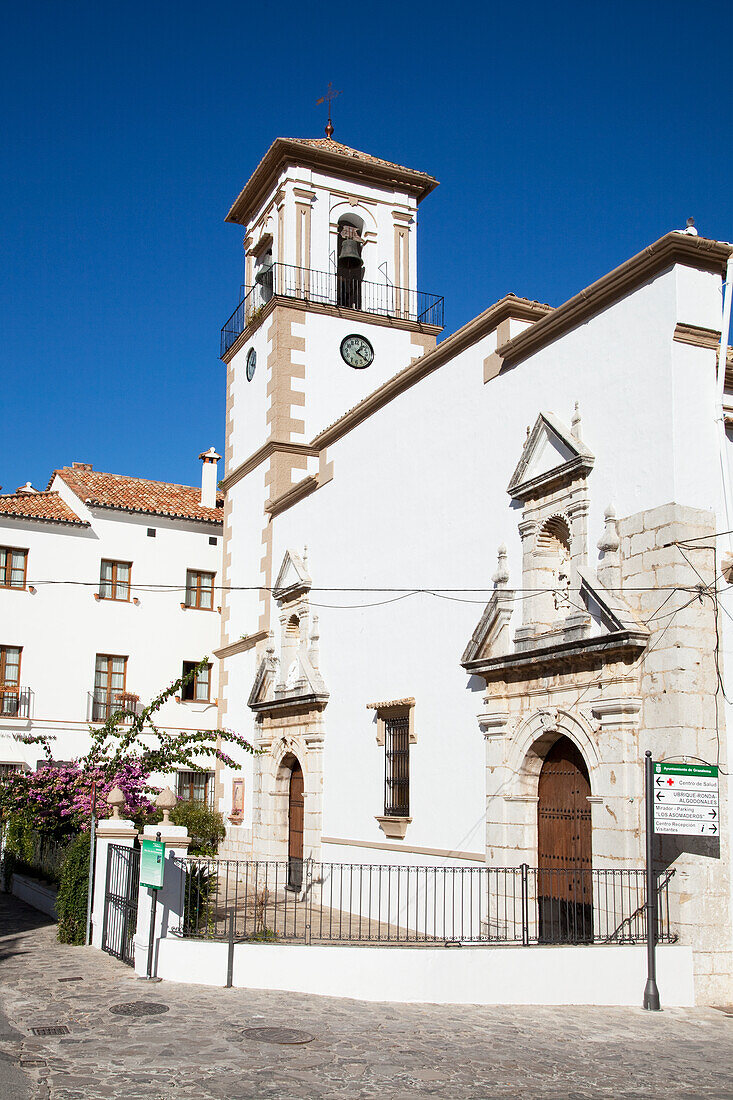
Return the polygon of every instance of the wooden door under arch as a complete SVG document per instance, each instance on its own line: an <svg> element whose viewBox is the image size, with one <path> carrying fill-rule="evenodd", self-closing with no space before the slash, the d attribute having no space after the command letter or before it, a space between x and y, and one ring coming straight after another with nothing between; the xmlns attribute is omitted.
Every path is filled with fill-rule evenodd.
<svg viewBox="0 0 733 1100"><path fill-rule="evenodd" d="M294 890L300 890L302 885L303 865L304 794L304 779L302 769L297 759L292 766L289 785L288 814L288 886Z"/></svg>
<svg viewBox="0 0 733 1100"><path fill-rule="evenodd" d="M590 804L587 799L591 792L588 771L580 751L568 738L562 737L549 749L540 772L538 792L538 872L537 891L539 911L539 940L547 943L588 942L593 940L592 913L592 845Z"/></svg>

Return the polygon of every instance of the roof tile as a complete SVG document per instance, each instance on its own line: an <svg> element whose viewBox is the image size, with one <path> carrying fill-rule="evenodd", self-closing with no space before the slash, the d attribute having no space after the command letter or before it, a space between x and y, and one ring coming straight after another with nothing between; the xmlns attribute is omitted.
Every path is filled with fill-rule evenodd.
<svg viewBox="0 0 733 1100"><path fill-rule="evenodd" d="M0 495L0 515L87 527L89 524L83 520L63 501L58 492L45 491L32 493L20 493Z"/></svg>
<svg viewBox="0 0 733 1100"><path fill-rule="evenodd" d="M201 505L201 488L96 471L87 464L77 463L54 471L50 485L57 474L80 499L92 506L218 524L223 522L223 493L217 493L217 507L212 509Z"/></svg>

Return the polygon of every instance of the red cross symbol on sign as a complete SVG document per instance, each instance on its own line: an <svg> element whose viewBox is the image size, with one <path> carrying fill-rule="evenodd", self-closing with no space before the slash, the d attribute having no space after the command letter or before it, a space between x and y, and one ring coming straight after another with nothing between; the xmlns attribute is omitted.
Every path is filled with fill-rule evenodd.
<svg viewBox="0 0 733 1100"><path fill-rule="evenodd" d="M671 778L670 777L667 781L667 783L670 787L671 786L674 784L674 780Z"/></svg>

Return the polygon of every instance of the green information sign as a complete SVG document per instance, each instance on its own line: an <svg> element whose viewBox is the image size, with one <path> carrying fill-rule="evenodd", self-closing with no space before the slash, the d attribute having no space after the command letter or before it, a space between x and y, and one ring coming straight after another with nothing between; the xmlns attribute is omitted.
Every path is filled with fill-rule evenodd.
<svg viewBox="0 0 733 1100"><path fill-rule="evenodd" d="M658 834L663 833L717 836L719 829L718 766L708 765L653 762L653 775L654 831Z"/></svg>
<svg viewBox="0 0 733 1100"><path fill-rule="evenodd" d="M155 889L160 889L163 885L163 881L165 857L165 842L143 839L141 846L140 875L140 884Z"/></svg>

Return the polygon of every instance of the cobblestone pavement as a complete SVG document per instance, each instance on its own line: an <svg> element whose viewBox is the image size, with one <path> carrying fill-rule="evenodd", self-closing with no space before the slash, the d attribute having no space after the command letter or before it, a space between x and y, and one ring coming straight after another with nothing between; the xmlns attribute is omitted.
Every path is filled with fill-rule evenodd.
<svg viewBox="0 0 733 1100"><path fill-rule="evenodd" d="M31 1100L241 1100L248 1098L358 1100L365 1098L466 1100L620 1098L733 1098L733 1018L713 1009L669 1010L653 1015L639 1009L486 1007L376 1004L276 992L237 990L138 981L130 969L96 950L58 945L53 924L15 899L0 894L0 1007L10 1023L0 1034L0 1060L23 1067ZM305 1045L277 1046L244 1037L244 1028L276 1026L307 1030L315 1039ZM170 1009L162 1015L133 1018L110 1013L111 1006L130 1001L160 1002ZM34 1038L31 1027L67 1025L68 1036Z"/></svg>

